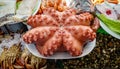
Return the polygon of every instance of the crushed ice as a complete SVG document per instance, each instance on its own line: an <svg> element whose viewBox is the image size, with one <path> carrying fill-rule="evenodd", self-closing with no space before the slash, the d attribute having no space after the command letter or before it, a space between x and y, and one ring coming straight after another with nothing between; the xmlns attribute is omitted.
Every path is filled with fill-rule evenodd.
<svg viewBox="0 0 120 69"><path fill-rule="evenodd" d="M14 38L3 38L5 39L1 42L0 47L3 48L4 47L9 48L15 44L16 44L20 43L21 35L16 33L15 33L13 37Z"/></svg>

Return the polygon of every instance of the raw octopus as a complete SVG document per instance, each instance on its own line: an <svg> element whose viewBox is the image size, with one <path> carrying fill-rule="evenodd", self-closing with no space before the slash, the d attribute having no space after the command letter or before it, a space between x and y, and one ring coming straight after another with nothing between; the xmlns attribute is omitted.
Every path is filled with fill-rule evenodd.
<svg viewBox="0 0 120 69"><path fill-rule="evenodd" d="M44 11L43 9L41 14L40 14L29 17L28 21L26 22L33 28L31 29L23 35L23 40L27 43L35 43L36 47L40 53L41 54L44 56L49 56L54 54L55 52L60 51L65 51L69 52L71 56L78 56L82 54L83 48L87 41L93 41L96 37L96 30L97 30L99 26L99 22L97 18L94 18L94 16L88 12L80 13L82 14L77 14L75 9L69 9L71 8L61 11L57 10L53 7L46 7L48 8L44 8ZM94 21L94 22L91 21L95 20Z"/></svg>

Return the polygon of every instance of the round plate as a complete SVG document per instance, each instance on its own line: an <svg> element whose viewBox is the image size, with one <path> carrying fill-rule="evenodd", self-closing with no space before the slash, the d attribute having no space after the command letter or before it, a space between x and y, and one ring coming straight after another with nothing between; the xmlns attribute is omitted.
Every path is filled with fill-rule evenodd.
<svg viewBox="0 0 120 69"><path fill-rule="evenodd" d="M29 51L34 55L41 58L50 59L66 59L79 58L84 56L88 54L93 50L96 45L96 40L95 38L92 42L88 42L83 49L83 53L79 56L75 57L72 57L69 53L65 52L58 52L54 53L54 55L48 57L44 57L44 56L40 54L36 48L37 47L33 44L26 44L23 40L23 42ZM68 1L70 0L66 0L67 6L69 6L71 1L73 0ZM28 26L28 29L30 29L30 26Z"/></svg>
<svg viewBox="0 0 120 69"><path fill-rule="evenodd" d="M100 26L109 34L118 39L120 39L120 34L117 33L111 30L101 21L100 22Z"/></svg>
<svg viewBox="0 0 120 69"><path fill-rule="evenodd" d="M40 54L36 48L37 47L33 44L27 44L24 42L25 45L30 52L34 55L41 58L50 59L66 59L79 58L84 56L88 54L93 50L96 45L96 40L95 38L92 42L88 42L83 49L83 53L79 56L75 57L72 57L69 53L65 52L57 52L53 55L48 57L44 57L44 56Z"/></svg>

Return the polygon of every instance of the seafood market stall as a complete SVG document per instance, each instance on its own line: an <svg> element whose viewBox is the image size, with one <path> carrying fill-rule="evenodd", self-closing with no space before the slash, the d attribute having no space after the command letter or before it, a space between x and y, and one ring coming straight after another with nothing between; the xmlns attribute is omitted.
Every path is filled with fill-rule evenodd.
<svg viewBox="0 0 120 69"><path fill-rule="evenodd" d="M70 69L91 68L98 68L102 69L107 68L115 68L119 69L120 67L120 9L120 1L118 0L0 0L0 69L57 69Z"/></svg>

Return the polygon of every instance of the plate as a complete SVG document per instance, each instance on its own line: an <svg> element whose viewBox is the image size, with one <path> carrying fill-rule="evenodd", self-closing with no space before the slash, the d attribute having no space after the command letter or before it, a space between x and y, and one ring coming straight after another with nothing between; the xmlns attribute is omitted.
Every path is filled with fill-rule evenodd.
<svg viewBox="0 0 120 69"><path fill-rule="evenodd" d="M87 55L93 50L96 45L96 40L95 38L92 42L88 42L83 49L83 53L79 56L75 57L72 57L69 53L65 52L57 52L51 56L47 57L45 57L38 52L38 50L37 50L35 45L33 44L27 44L24 42L23 42L29 51L34 55L41 58L50 59L68 59L79 58Z"/></svg>
<svg viewBox="0 0 120 69"><path fill-rule="evenodd" d="M65 52L58 52L54 53L54 55L48 57L44 57L44 56L40 54L36 48L37 47L33 44L27 44L23 41L24 44L31 53L36 56L41 58L48 59L68 59L79 58L87 55L93 50L96 45L96 40L95 38L92 42L88 42L83 49L83 53L79 56L75 57L72 57L69 53ZM73 0L68 1L70 0L66 0L67 6L69 6L71 1ZM29 30L31 28L28 24L27 26Z"/></svg>
<svg viewBox="0 0 120 69"><path fill-rule="evenodd" d="M117 33L111 30L106 26L108 25L105 25L101 20L100 22L100 26L109 34L114 37L118 39L120 39L120 34Z"/></svg>

